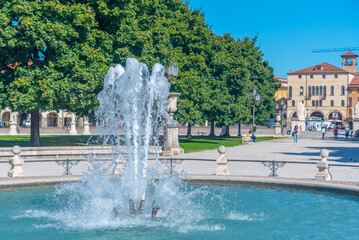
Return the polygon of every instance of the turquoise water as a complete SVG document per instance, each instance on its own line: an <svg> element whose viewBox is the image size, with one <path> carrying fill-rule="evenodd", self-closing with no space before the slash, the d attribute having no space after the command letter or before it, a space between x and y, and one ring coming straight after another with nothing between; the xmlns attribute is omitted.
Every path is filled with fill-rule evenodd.
<svg viewBox="0 0 359 240"><path fill-rule="evenodd" d="M143 217L121 219L106 217L90 217L84 213L80 215L76 210L77 206L74 197L57 190L53 187L45 187L5 190L0 190L0 239L107 239L207 239L341 239L359 239L359 200L342 196L309 192L280 189L271 189L233 186L197 186L187 185L179 189L186 194L188 202L184 203L185 208L180 208L184 217L170 211L160 214L158 219L152 221L147 213Z"/></svg>

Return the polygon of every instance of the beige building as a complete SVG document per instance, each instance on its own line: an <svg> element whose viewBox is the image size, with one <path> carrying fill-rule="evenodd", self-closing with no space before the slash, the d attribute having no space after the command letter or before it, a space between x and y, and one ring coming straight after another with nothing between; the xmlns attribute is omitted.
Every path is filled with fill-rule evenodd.
<svg viewBox="0 0 359 240"><path fill-rule="evenodd" d="M70 126L69 125L71 121L71 112L63 110L59 110L59 111L40 112L40 127L44 128L55 127L59 127L64 128L62 127ZM0 121L4 123L7 127L9 125L10 117L12 113L11 109L6 108L0 112ZM30 120L30 114L25 114L15 113L16 121L19 126L23 126L23 122L27 120ZM76 126L81 128L83 127L83 123L84 121L82 117L77 117L75 114L75 118ZM95 123L91 122L92 127Z"/></svg>
<svg viewBox="0 0 359 240"><path fill-rule="evenodd" d="M340 56L343 58L342 69L325 62L320 64L296 71L288 72L288 110L287 114L289 122L294 117L296 117L296 111L298 104L302 101L306 109L306 118L314 117L318 117L323 120L334 119L345 121L348 121L349 113L349 99L348 90L349 84L354 77L354 73L356 70L356 54L349 52Z"/></svg>
<svg viewBox="0 0 359 240"><path fill-rule="evenodd" d="M288 97L288 83L287 79L279 77L273 77L276 79L280 82L281 86L280 87L277 91L275 95L277 101L281 99L287 99Z"/></svg>

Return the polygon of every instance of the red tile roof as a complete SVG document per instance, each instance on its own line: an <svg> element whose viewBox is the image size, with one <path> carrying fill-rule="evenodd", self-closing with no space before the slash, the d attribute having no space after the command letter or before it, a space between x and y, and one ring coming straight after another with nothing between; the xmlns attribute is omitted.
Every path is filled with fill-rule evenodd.
<svg viewBox="0 0 359 240"><path fill-rule="evenodd" d="M340 56L344 57L345 56L349 57L352 56L357 57L359 56L354 53L349 51L350 52L345 53L342 55Z"/></svg>
<svg viewBox="0 0 359 240"><path fill-rule="evenodd" d="M351 81L349 85L349 89L350 88L354 87L355 88L359 87L359 76L355 76Z"/></svg>
<svg viewBox="0 0 359 240"><path fill-rule="evenodd" d="M288 75L291 74L318 74L337 73L348 73L348 72L342 69L328 63L325 62L317 65L316 65L303 69L296 71L289 72ZM323 68L320 70L316 70L318 66Z"/></svg>
<svg viewBox="0 0 359 240"><path fill-rule="evenodd" d="M280 80L288 80L286 78L282 78L280 77L274 76L275 79Z"/></svg>
<svg viewBox="0 0 359 240"><path fill-rule="evenodd" d="M359 75L359 72L353 72L355 73L351 73L354 75Z"/></svg>

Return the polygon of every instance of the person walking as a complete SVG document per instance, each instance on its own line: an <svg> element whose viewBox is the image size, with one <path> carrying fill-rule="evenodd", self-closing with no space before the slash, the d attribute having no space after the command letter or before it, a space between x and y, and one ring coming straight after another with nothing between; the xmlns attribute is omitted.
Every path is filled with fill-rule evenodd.
<svg viewBox="0 0 359 240"><path fill-rule="evenodd" d="M324 127L323 126L321 131L322 133L322 140L324 140L324 137L326 132L326 128Z"/></svg>
<svg viewBox="0 0 359 240"><path fill-rule="evenodd" d="M348 125L346 125L345 128L345 135L347 141L348 139L350 130Z"/></svg>
<svg viewBox="0 0 359 240"><path fill-rule="evenodd" d="M294 128L292 135L293 135L294 139L294 143L298 143L298 126L297 124Z"/></svg>
<svg viewBox="0 0 359 240"><path fill-rule="evenodd" d="M333 132L335 141L336 140L338 139L338 128L339 127L335 126Z"/></svg>

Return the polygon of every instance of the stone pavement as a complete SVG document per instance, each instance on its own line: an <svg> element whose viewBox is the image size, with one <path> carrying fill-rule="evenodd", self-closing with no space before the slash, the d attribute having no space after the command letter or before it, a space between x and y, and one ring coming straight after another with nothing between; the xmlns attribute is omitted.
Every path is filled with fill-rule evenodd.
<svg viewBox="0 0 359 240"><path fill-rule="evenodd" d="M258 162L236 162L230 160L244 160L289 161L287 162L299 161L307 163L315 163L320 160L319 151L323 148L329 149L330 154L328 159L331 164L344 164L348 167L331 166L330 171L334 181L350 181L359 182L359 142L355 139L351 138L347 142L341 133L338 140L333 140L332 133L328 133L325 140L321 140L321 134L316 132L308 132L300 136L298 144L294 144L291 136L287 138L257 143L252 143L226 149L226 156L229 160L228 167L231 175L250 176L268 176L270 173L269 169ZM174 158L183 158L187 159L183 163L176 166L175 170L179 172L183 170L189 174L206 174L211 175L215 173L217 167L215 160L219 155L216 149L205 151L174 156ZM279 168L277 173L279 177L288 178L313 179L318 171L315 164L307 164L287 163L283 168ZM25 176L60 176L63 172L62 167L53 162L36 162L32 163L26 162L24 165ZM71 171L75 175L80 175L88 170L88 164L82 161L80 164L73 167ZM6 177L11 165L7 163L0 163L0 177ZM150 160L149 165L155 166L157 162ZM163 169L164 164L160 164ZM191 159L200 159L198 160L189 160Z"/></svg>
<svg viewBox="0 0 359 240"><path fill-rule="evenodd" d="M341 164L350 165L347 167L340 167L334 166L329 169L334 181L359 181L359 141L351 138L349 141L345 141L345 136L341 134L338 140L334 140L332 133L329 132L324 140L321 139L321 134L316 132L309 132L300 136L297 144L293 144L293 137L257 143L252 143L236 147L226 148L226 156L229 160L228 167L231 175L252 176L269 176L270 170L258 162L231 162L231 159L247 160L286 161L290 162L297 161L309 163L315 163L321 160L319 153L322 148L328 149L330 153L328 160L331 164ZM178 171L184 170L189 174L214 174L216 169L216 164L214 160L219 156L217 150L199 152L186 154L177 157L179 158L196 159L213 159L213 162L207 161L185 161L175 169ZM314 164L301 164L287 163L283 168L279 168L277 172L279 177L294 178L306 178L313 179L318 170ZM358 167L350 167L354 165Z"/></svg>

